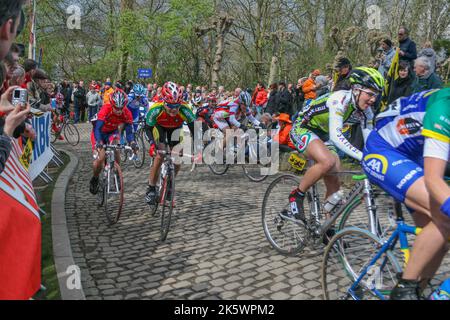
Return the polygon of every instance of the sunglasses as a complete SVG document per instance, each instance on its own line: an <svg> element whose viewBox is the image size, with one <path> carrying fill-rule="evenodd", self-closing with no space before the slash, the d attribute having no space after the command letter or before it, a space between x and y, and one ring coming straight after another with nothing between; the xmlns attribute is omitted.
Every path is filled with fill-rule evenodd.
<svg viewBox="0 0 450 320"><path fill-rule="evenodd" d="M170 104L166 103L165 106L172 110L174 110L179 109L181 105L179 104Z"/></svg>
<svg viewBox="0 0 450 320"><path fill-rule="evenodd" d="M374 98L374 97L376 98L381 94L378 92L374 92L369 90L359 89L363 92L366 93L369 97Z"/></svg>

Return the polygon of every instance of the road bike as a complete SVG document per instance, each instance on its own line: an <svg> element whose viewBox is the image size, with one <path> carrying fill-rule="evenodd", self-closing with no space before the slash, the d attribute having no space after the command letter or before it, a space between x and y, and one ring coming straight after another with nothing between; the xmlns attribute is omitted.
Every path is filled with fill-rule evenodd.
<svg viewBox="0 0 450 320"><path fill-rule="evenodd" d="M55 123L55 127L52 126L51 132L52 138L52 143L55 143L61 136L72 146L77 146L80 141L80 135L78 130L67 115L59 115L60 123L58 124ZM56 131L55 129L56 126Z"/></svg>

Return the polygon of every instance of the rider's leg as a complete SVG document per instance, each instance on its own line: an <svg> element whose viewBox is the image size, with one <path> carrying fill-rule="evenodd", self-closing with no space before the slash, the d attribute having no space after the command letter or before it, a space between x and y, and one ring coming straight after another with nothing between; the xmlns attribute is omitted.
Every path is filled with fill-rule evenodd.
<svg viewBox="0 0 450 320"><path fill-rule="evenodd" d="M330 196L339 191L340 187L341 187L341 183L338 175L334 174L324 175L324 181L326 188L325 200L326 198L327 200ZM336 172L340 172L341 170L341 164L339 156L335 152L331 151L336 160L336 164L332 169L331 171Z"/></svg>
<svg viewBox="0 0 450 320"><path fill-rule="evenodd" d="M305 174L301 180L299 187L299 191L305 192L309 190L309 188L322 178L329 172L336 168L337 160L322 141L320 139L316 139L309 144L307 148L305 153L309 159L314 160L315 164L306 171ZM333 185L337 184L334 180Z"/></svg>

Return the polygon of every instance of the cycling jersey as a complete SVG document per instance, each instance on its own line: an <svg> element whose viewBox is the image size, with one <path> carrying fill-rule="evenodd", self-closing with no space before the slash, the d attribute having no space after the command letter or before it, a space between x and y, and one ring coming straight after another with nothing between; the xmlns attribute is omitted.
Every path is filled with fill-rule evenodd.
<svg viewBox="0 0 450 320"><path fill-rule="evenodd" d="M232 99L234 100L229 100L219 103L214 113L214 120L215 122L221 130L229 126L228 122L233 126L240 128L242 124L236 119L236 115L240 109L239 99ZM260 122L256 119L254 117L249 107L246 107L245 114L251 123L255 126L259 126Z"/></svg>
<svg viewBox="0 0 450 320"><path fill-rule="evenodd" d="M179 113L174 117L170 116L165 110L163 101L153 105L149 110L146 117L146 124L151 127L158 125L165 128L182 128L184 121L188 124L194 122L196 118L191 108L186 104L181 104L181 107L179 109Z"/></svg>
<svg viewBox="0 0 450 320"><path fill-rule="evenodd" d="M138 127L138 126L137 122L141 119L145 118L146 113L148 112L149 106L148 99L144 96L137 97L132 90L128 96L129 100L127 107L131 112L132 114L134 124L133 125L134 131L136 131Z"/></svg>
<svg viewBox="0 0 450 320"><path fill-rule="evenodd" d="M423 168L424 164L423 159L424 155L441 158L447 161L449 157L450 127L450 110L449 106L450 88L441 90L431 90L415 94L410 97L399 99L389 106L386 111L377 116L376 129L368 138L364 150L363 168L371 181L381 187L399 201L403 202L410 187L418 180L424 176ZM428 147L424 149L426 137L431 138Z"/></svg>
<svg viewBox="0 0 450 320"><path fill-rule="evenodd" d="M330 140L334 146L343 151L351 157L361 161L362 159L362 152L355 147L348 141L343 132L344 125L359 121L363 129L364 136L366 137L372 128L373 113L370 108L363 112L356 108L352 90L342 90L336 92L324 95L318 99L312 101L301 115L296 120L290 133L291 139L299 152L305 152L309 144L315 140L320 139L325 142Z"/></svg>
<svg viewBox="0 0 450 320"><path fill-rule="evenodd" d="M96 141L102 141L106 143L105 139L104 139L106 135L114 134L118 132L118 129L121 124L125 124L126 136L129 143L134 140L134 136L132 128L133 120L131 112L125 107L120 115L114 113L111 104L105 104L101 109L97 116L95 123L94 129L94 133Z"/></svg>
<svg viewBox="0 0 450 320"><path fill-rule="evenodd" d="M174 117L173 117L167 113L164 107L164 102L160 102L154 104L149 110L146 117L146 124L145 131L148 139L151 143L155 142L153 131L156 128L158 132L160 142L168 141L169 146L172 147L180 142L171 140L173 132L183 127L183 123L186 122L192 135L194 135L194 123L196 118L191 108L185 103L181 104L178 114Z"/></svg>

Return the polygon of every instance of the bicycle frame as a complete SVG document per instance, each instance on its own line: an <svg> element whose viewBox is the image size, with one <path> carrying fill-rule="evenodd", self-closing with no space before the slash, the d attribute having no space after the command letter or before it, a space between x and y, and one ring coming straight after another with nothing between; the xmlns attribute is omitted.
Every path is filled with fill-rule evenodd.
<svg viewBox="0 0 450 320"><path fill-rule="evenodd" d="M401 250L404 256L405 261L405 265L409 262L410 251L407 236L409 234L413 235L417 235L421 233L422 229L420 228L410 226L405 223L403 218L397 218L397 228L389 239L384 244L376 255L364 269L353 284L348 291L348 294L355 300L359 300L356 294L356 291L360 284L362 280L367 274L369 270L381 256L389 250L391 250L395 247L396 243L400 240ZM385 300L385 295L375 287L376 288L369 288L376 296L382 300ZM382 264L381 268L385 267L386 259Z"/></svg>

